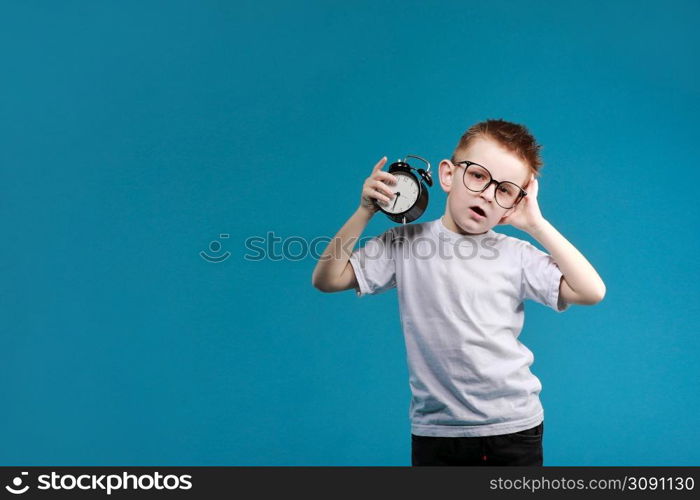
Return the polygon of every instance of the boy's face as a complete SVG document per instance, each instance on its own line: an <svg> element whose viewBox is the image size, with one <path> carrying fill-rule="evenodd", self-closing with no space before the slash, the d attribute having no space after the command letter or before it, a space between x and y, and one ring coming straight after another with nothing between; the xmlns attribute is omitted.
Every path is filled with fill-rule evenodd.
<svg viewBox="0 0 700 500"><path fill-rule="evenodd" d="M484 233L499 223L502 218L516 208L504 209L494 200L496 184L492 183L484 192L469 191L463 181L466 165L444 160L439 164L439 175L441 187L448 195L445 214L443 221L448 229L461 234L479 234ZM531 175L527 163L488 137L480 137L472 141L468 148L455 152L455 162L468 160L486 168L495 181L509 181L526 190ZM471 207L480 207L483 211L485 216L479 216Z"/></svg>

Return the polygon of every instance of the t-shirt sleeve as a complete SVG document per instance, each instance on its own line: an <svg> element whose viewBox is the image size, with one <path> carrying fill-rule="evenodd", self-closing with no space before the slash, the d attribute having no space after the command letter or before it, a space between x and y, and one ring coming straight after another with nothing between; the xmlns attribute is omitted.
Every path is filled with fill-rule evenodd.
<svg viewBox="0 0 700 500"><path fill-rule="evenodd" d="M354 250L349 259L354 271L358 285L355 289L358 296L378 294L396 287L396 277L393 245L393 231L389 229L380 235L368 240L364 246Z"/></svg>
<svg viewBox="0 0 700 500"><path fill-rule="evenodd" d="M550 255L540 250L529 242L523 241L522 248L521 300L530 299L549 307L558 312L562 312L568 308L569 304L563 301L559 302L559 292L562 273L555 261Z"/></svg>

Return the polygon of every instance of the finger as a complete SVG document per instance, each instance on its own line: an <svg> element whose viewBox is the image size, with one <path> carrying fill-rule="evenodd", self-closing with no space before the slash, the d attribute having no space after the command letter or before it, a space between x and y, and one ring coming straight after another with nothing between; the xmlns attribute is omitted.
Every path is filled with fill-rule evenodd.
<svg viewBox="0 0 700 500"><path fill-rule="evenodd" d="M371 188L367 191L369 191L369 196L381 202L388 203L390 202L390 199L386 196L375 189Z"/></svg>
<svg viewBox="0 0 700 500"><path fill-rule="evenodd" d="M370 186L366 189L365 194L366 196L374 199L378 201L390 202L392 198L385 193L378 189Z"/></svg>
<svg viewBox="0 0 700 500"><path fill-rule="evenodd" d="M394 192L381 181L377 180L375 180L371 186L378 191L383 193L392 198L395 196Z"/></svg>
<svg viewBox="0 0 700 500"><path fill-rule="evenodd" d="M387 160L387 157L385 156L377 162L373 168L373 170L372 172L374 173L378 171L383 167Z"/></svg>
<svg viewBox="0 0 700 500"><path fill-rule="evenodd" d="M379 171L374 174L374 178L378 178L383 179L387 181L392 184L396 184L398 181L397 177L387 172L381 171Z"/></svg>

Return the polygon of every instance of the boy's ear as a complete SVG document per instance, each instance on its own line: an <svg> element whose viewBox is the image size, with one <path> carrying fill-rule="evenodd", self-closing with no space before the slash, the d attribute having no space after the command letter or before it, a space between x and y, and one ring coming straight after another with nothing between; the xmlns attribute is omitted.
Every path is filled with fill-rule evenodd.
<svg viewBox="0 0 700 500"><path fill-rule="evenodd" d="M446 193L449 193L454 182L454 166L450 162L446 160L442 160L439 165L439 179L441 187Z"/></svg>

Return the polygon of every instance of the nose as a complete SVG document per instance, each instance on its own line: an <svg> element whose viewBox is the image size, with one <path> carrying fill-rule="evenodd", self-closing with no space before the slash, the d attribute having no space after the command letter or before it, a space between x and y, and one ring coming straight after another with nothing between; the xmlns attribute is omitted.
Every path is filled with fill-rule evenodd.
<svg viewBox="0 0 700 500"><path fill-rule="evenodd" d="M495 197L496 183L492 181L486 189L480 193L481 197L485 199L490 202L494 200Z"/></svg>

